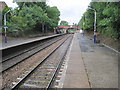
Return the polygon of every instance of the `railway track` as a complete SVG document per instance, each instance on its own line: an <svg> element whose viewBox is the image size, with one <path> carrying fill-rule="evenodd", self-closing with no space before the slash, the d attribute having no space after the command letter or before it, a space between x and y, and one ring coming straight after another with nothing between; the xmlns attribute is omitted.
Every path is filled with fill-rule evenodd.
<svg viewBox="0 0 120 90"><path fill-rule="evenodd" d="M11 55L9 55L5 57L3 57L2 62L1 60L0 64L2 64L2 72L3 72L9 69L17 64L21 62L27 58L28 58L38 52L48 47L53 44L57 41L60 40L66 36L64 35L65 36L61 36L54 38L51 39L40 43L34 46L28 48L24 50L19 51Z"/></svg>
<svg viewBox="0 0 120 90"><path fill-rule="evenodd" d="M71 35L64 40L54 49L42 60L43 61L34 67L30 69L32 70L26 72L28 73L23 77L19 78L20 79L16 82L13 82L14 86L13 84L12 89L13 90L20 88L44 88L49 89L52 83L57 72L58 71L64 57L66 53L70 43L72 39L72 36Z"/></svg>
<svg viewBox="0 0 120 90"><path fill-rule="evenodd" d="M54 49L42 60L42 62L37 65L29 71L27 71L28 73L23 77L18 79L20 80L17 82L12 82L15 84L12 86L12 90L13 88L14 90L18 88L44 88L49 89L53 81L56 74L59 69L60 66L65 54L66 54L68 47L72 38L71 36L68 37ZM62 49L63 52L61 53L58 51L62 51L59 49Z"/></svg>
<svg viewBox="0 0 120 90"><path fill-rule="evenodd" d="M2 60L0 62L1 63L13 58L25 53L34 49L37 47L41 46L52 41L57 40L57 38L59 38L63 36L59 36L57 37L53 37L49 39L50 38L48 38L44 40L39 41L39 42L27 45L23 45L25 46L21 48L23 49L19 48L21 49L18 48L18 50L14 52L13 50L11 55L11 53L9 53L6 55L5 55L3 50ZM15 47L14 46L14 48L15 48Z"/></svg>
<svg viewBox="0 0 120 90"><path fill-rule="evenodd" d="M58 45L53 47L55 47L54 49L50 49L52 50L47 54L45 56L43 55L44 58L43 58L40 56L41 57L39 61L34 66L30 66L32 67L24 71L24 73L20 74L21 75L15 77L15 74L14 75L12 78L11 76L9 80L8 77L6 80L6 76L7 74L7 76L12 74L12 71L13 73L16 73L14 70L14 72L13 71L14 69L13 70L9 70L5 72L5 74L3 74L3 76L5 80L2 81L4 81L3 85L5 85L1 88L5 89L3 88L10 88L15 89L19 87L29 87L31 86L28 86L32 84L26 83L23 82L27 81L28 82L27 80L28 76L32 76L30 75L35 73L33 72L39 72L41 71L41 75L38 77L41 78L43 77L44 80L44 78L48 79L49 77L49 80L54 81L51 79L53 78L48 76L44 77L42 76L45 76L45 72L48 72L49 74L50 71L54 73L50 74L54 77L56 71L57 71L57 65L59 67L60 61L59 61L60 59L61 61L60 56L61 58L64 57L65 53L65 50L66 52L67 48L69 45L67 44L65 48L61 48L61 50L64 50L64 52L61 57L61 55L59 55L60 51L56 55L54 53L62 46L66 42L70 44L71 43L69 43L72 37L71 35L64 35L64 39L63 37L57 38L59 39L52 40L48 42L42 45L46 46L44 45L47 44L49 48L52 44L53 46L56 42L60 41ZM53 55L55 55L52 59L51 57L51 60L57 60L56 63L56 69L55 68L46 67L46 66L50 66L49 63L52 65L54 67L53 65L55 64L55 61L48 61L48 59ZM48 52L46 48L42 48L44 49L40 50L41 54L44 50L45 49L46 49L45 53L46 51ZM17 66L19 65L14 65L19 69ZM38 68L41 67L41 70L40 69L36 69ZM42 88L39 86L37 87L36 88L40 87L38 88ZM52 43L48 45L49 42ZM35 56L36 56L36 54L32 55ZM58 56L60 58L59 59L58 61ZM22 86L22 83L24 83L24 84ZM39 70L40 70L40 71L36 71ZM44 65L44 69L43 67ZM37 78L36 76L35 78ZM7 72L9 73L6 73Z"/></svg>

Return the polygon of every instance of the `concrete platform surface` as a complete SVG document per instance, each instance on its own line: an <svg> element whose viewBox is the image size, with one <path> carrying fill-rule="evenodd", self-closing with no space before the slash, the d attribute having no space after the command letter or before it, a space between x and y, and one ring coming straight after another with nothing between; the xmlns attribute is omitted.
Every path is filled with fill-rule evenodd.
<svg viewBox="0 0 120 90"><path fill-rule="evenodd" d="M84 64L82 59L79 45L79 42L77 38L77 34L75 34L73 38L71 50L69 55L69 59L67 69L65 78L63 88L90 88L88 80L87 74L85 70Z"/></svg>
<svg viewBox="0 0 120 90"><path fill-rule="evenodd" d="M19 45L20 45L32 42L39 40L40 40L51 37L56 36L61 34L54 34L56 35L45 36L33 38L29 38L24 40L17 40L9 41L6 43L0 43L0 50L3 49L9 48L12 47Z"/></svg>
<svg viewBox="0 0 120 90"><path fill-rule="evenodd" d="M79 39L80 47L82 53L82 57L88 74L90 84L92 88L118 88L118 57L119 53L117 53L112 50L108 48L103 45L99 44L94 44L92 40L91 40L85 36L83 36L79 33L77 34Z"/></svg>
<svg viewBox="0 0 120 90"><path fill-rule="evenodd" d="M101 90L103 90L105 88L109 88L108 90L111 88L118 88L118 53L115 52L104 46L100 44L94 44L92 40L91 40L85 36L83 36L79 33L75 33L73 40L71 44L71 48L69 52L70 53L68 57L67 67L64 81L63 86L63 88L101 88Z"/></svg>

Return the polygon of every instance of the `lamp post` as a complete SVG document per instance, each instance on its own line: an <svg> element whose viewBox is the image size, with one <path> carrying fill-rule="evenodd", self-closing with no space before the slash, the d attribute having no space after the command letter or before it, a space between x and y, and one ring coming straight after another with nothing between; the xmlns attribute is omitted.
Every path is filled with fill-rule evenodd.
<svg viewBox="0 0 120 90"><path fill-rule="evenodd" d="M90 7L87 9L90 9L94 11L94 43L96 43L96 10Z"/></svg>
<svg viewBox="0 0 120 90"><path fill-rule="evenodd" d="M7 11L4 15L4 25L5 33L4 31L5 35L4 33L4 40L6 44L7 42L7 37L6 30L8 27L6 25L6 17L7 15L10 11L11 10Z"/></svg>

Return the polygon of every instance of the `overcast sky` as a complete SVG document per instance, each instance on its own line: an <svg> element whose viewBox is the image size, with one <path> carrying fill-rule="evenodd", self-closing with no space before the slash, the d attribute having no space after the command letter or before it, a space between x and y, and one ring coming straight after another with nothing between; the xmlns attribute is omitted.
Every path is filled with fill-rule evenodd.
<svg viewBox="0 0 120 90"><path fill-rule="evenodd" d="M64 20L69 22L69 24L78 23L81 17L86 10L91 0L46 0L48 1L47 4L51 6L57 6L60 11L61 14L60 17L61 20ZM13 7L13 8L17 6L17 5L12 3L13 0L0 0L1 1L5 1L9 7Z"/></svg>
<svg viewBox="0 0 120 90"><path fill-rule="evenodd" d="M60 11L61 15L60 18L61 20L65 20L69 22L69 24L78 23L81 17L86 10L91 0L49 0L48 4L51 6L57 6Z"/></svg>

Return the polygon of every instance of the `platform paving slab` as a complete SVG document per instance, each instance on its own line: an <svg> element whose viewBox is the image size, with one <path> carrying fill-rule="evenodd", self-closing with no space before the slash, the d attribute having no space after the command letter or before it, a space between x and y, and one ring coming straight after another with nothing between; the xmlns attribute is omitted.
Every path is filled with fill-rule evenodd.
<svg viewBox="0 0 120 90"><path fill-rule="evenodd" d="M67 69L64 82L63 88L90 88L88 80L87 73L86 74L85 68L81 55L79 44L79 40L77 38L77 34L74 34L73 41L72 40L72 45L70 53L68 62Z"/></svg>

